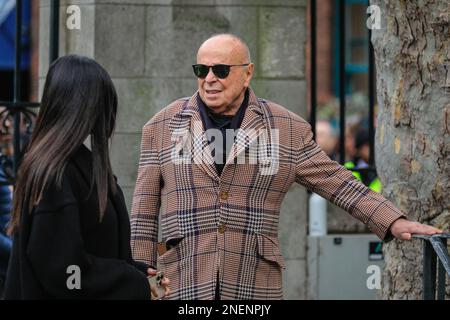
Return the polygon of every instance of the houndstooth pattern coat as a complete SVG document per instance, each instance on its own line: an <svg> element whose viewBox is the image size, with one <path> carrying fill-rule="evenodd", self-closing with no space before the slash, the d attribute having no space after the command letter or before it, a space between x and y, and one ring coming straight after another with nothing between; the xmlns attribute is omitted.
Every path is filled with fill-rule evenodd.
<svg viewBox="0 0 450 320"><path fill-rule="evenodd" d="M286 266L279 247L278 226L281 203L290 186L296 182L317 193L345 210L357 219L365 223L381 239L385 238L391 224L403 214L383 197L367 188L353 177L352 173L328 158L314 142L309 124L299 116L276 104L256 97L250 89L249 102L241 127L245 134L237 136L220 178L211 159L208 143L203 139L199 139L204 133L195 94L190 98L177 100L155 115L143 128L139 169L133 200L131 218L133 258L161 268L172 283L170 299L214 299L217 277L218 273L221 299L282 299L282 270ZM181 240L177 245L161 255L157 251L159 217L163 242L175 239ZM251 160L257 149L257 163ZM272 172L263 171L268 167L277 169Z"/></svg>

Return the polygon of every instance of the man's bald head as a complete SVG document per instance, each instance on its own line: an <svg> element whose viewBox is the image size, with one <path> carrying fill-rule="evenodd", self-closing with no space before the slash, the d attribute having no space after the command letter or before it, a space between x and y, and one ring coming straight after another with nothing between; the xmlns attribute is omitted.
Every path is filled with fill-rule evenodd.
<svg viewBox="0 0 450 320"><path fill-rule="evenodd" d="M234 63L236 62L241 63L250 63L251 59L250 52L248 47L244 40L237 36L236 35L224 33L225 34L220 34L214 35L209 38L203 42L198 51L197 56L197 60L202 51L210 51L219 48L222 50L227 50L231 60L232 58Z"/></svg>
<svg viewBox="0 0 450 320"><path fill-rule="evenodd" d="M322 120L318 120L316 123L316 140L318 144L322 149L324 151L330 156L334 153L336 145L337 139L333 128L329 121Z"/></svg>
<svg viewBox="0 0 450 320"><path fill-rule="evenodd" d="M208 68L208 73L204 76L198 77L199 94L204 103L211 109L218 113L226 115L232 115L236 113L244 99L245 93L250 84L253 73L254 67L250 60L250 54L247 46L243 40L236 36L231 34L218 34L207 39L200 47L197 54L197 64L203 66L203 68ZM214 73L217 68L220 70L224 68L226 74L218 72ZM212 66L218 66L214 70Z"/></svg>

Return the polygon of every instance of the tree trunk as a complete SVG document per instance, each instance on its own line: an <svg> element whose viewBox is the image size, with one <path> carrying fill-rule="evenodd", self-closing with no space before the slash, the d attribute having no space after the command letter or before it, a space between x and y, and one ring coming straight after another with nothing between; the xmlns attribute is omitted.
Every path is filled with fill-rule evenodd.
<svg viewBox="0 0 450 320"><path fill-rule="evenodd" d="M381 15L381 29L372 31L372 42L374 46L377 72L377 88L379 108L376 142L376 160L377 170L383 185L384 195L394 203L413 220L448 230L450 223L450 137L450 39L449 35L450 7L449 2L444 0L388 0L372 0L371 4L379 6ZM404 242L394 240L384 246L386 267L383 274L381 295L382 299L422 299L422 246L420 240ZM447 285L447 299L450 291Z"/></svg>

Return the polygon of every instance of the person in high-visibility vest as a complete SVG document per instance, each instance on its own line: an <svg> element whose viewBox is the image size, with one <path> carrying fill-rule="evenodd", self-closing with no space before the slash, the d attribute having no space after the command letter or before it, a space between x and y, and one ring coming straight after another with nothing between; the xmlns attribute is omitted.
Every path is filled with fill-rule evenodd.
<svg viewBox="0 0 450 320"><path fill-rule="evenodd" d="M356 155L354 161L347 161L344 165L346 168L352 170L353 175L359 180L363 182L369 188L376 192L381 193L382 189L381 181L378 177L376 172L370 171L355 171L352 169L360 169L367 168L368 166L370 150L369 136L367 131L364 129L360 129L357 133L355 139L355 143Z"/></svg>
<svg viewBox="0 0 450 320"><path fill-rule="evenodd" d="M359 180L363 182L365 185L371 189L376 192L381 193L382 189L382 187L381 182L375 172L375 178L371 179L369 178L371 177L365 178L362 177L364 176L372 176L374 175L369 173L367 174L362 174L358 171L354 171L351 169L358 169L360 168L356 168L356 166L353 161L349 161L344 164L345 168L352 170L352 174Z"/></svg>

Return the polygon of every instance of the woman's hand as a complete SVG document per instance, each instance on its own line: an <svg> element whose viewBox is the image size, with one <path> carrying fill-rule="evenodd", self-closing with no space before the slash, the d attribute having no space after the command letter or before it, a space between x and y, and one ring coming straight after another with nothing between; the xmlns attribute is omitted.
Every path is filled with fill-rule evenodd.
<svg viewBox="0 0 450 320"><path fill-rule="evenodd" d="M170 295L170 289L169 287L170 281L167 277L163 276L163 278L159 283L159 279L156 278L161 275L159 275L157 270L148 267L147 272L149 279L154 279L156 280L153 285L152 282L154 281L150 281L150 287L152 300L158 300L164 297L166 297ZM160 290L158 290L158 287L164 289L164 293L161 295Z"/></svg>

